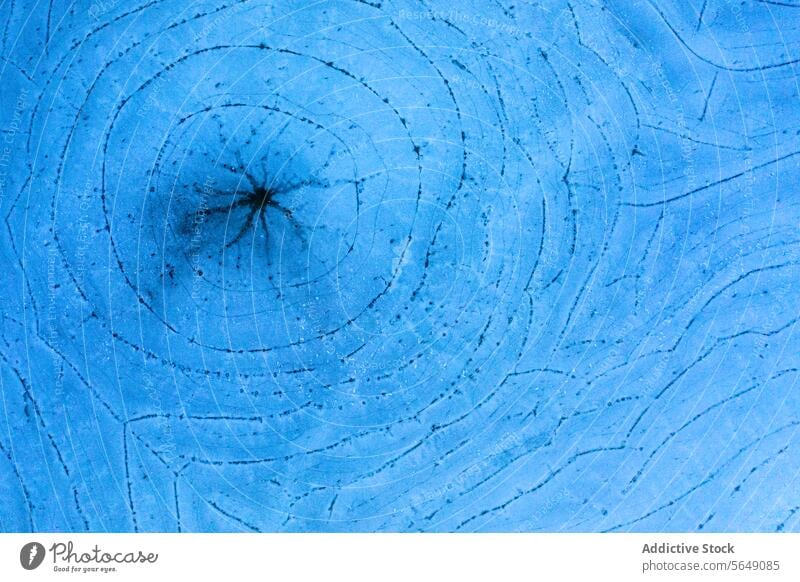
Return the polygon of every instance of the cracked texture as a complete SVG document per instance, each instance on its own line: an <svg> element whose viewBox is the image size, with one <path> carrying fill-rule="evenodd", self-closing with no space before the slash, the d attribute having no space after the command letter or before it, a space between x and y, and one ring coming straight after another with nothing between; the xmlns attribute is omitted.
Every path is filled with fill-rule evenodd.
<svg viewBox="0 0 800 582"><path fill-rule="evenodd" d="M798 339L800 103L800 4L752 1L634 2L267 2L260 0L65 3L6 0L0 5L1 253L4 267L0 348L0 531L776 531L800 529Z"/></svg>

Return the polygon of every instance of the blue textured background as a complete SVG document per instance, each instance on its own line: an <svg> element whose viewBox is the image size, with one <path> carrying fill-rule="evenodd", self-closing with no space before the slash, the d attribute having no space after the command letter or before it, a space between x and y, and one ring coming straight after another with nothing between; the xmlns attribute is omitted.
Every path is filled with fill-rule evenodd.
<svg viewBox="0 0 800 582"><path fill-rule="evenodd" d="M47 2L5 0L0 9L2 336L0 346L0 530L74 531L459 531L800 530L798 346L800 122L800 2L759 0L513 2L266 2L262 0ZM243 202L256 184L272 187L280 207L252 208Z"/></svg>

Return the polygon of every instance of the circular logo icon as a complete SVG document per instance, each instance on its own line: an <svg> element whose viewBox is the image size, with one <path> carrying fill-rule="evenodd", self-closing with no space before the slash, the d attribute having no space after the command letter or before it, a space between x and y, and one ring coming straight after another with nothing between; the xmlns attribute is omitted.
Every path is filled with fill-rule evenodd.
<svg viewBox="0 0 800 582"><path fill-rule="evenodd" d="M27 570L33 570L40 566L45 557L45 549L43 545L37 542L30 542L23 546L20 552L20 562L23 568Z"/></svg>

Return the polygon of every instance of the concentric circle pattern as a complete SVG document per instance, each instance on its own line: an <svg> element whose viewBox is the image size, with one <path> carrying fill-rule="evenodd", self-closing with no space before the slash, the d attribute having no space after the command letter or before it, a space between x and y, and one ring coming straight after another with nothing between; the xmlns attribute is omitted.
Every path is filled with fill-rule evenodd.
<svg viewBox="0 0 800 582"><path fill-rule="evenodd" d="M0 446L0 530L186 531L777 530L800 528L798 353L798 212L800 10L789 2L371 2L171 1L63 3L26 1L2 4L2 254L4 263Z"/></svg>

